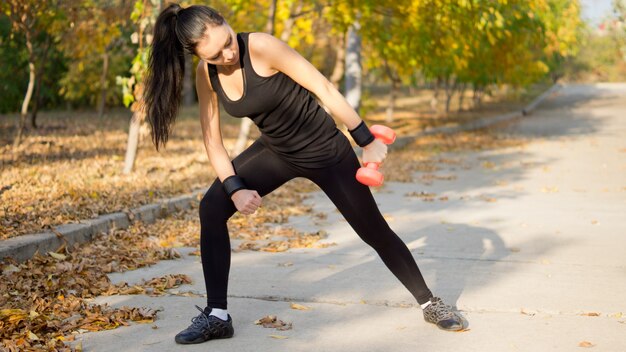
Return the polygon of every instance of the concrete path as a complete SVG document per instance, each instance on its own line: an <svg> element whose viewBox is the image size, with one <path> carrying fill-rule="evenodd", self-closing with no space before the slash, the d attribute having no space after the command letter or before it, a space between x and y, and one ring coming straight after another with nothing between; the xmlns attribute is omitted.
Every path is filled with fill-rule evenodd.
<svg viewBox="0 0 626 352"><path fill-rule="evenodd" d="M444 155L438 175L456 175L456 180L412 184L390 183L374 194L391 226L409 246L433 292L458 307L469 323L467 332L448 334L425 322L409 293L387 269L377 255L358 238L322 193L315 193L308 201L329 217L322 223L303 217L292 218L291 225L304 230L323 228L338 245L323 249L290 250L284 253L245 252L233 253L229 292L229 312L233 316L236 333L235 338L191 346L177 346L172 339L176 333L189 325L191 317L197 314L194 304L204 307L204 297L171 296L156 298L141 296L98 297L94 302L162 309L155 324L138 324L114 330L80 335L85 351L388 351L578 351L590 343L592 351L626 351L626 85L567 86L534 113L506 129L509 134L532 139L527 146L480 152ZM112 280L132 283L171 273L185 273L193 278L194 284L181 287L179 291L205 292L199 257L183 255L184 260L164 261L150 268L110 276ZM266 315L277 315L280 320L293 323L293 330L277 331L252 324ZM436 193L435 201L429 202L405 194L413 192ZM308 312L290 309L290 301L311 307ZM288 337L279 340L269 335Z"/></svg>

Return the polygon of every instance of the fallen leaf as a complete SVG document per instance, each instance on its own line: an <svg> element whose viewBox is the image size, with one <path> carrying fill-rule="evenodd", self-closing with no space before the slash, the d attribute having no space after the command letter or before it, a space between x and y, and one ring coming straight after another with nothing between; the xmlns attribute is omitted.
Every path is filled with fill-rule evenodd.
<svg viewBox="0 0 626 352"><path fill-rule="evenodd" d="M581 347L588 348L596 346L592 343L588 341L583 341L581 342L580 342L578 346Z"/></svg>
<svg viewBox="0 0 626 352"><path fill-rule="evenodd" d="M480 199L487 202L497 202L497 199L495 198L484 195L482 195L481 194Z"/></svg>
<svg viewBox="0 0 626 352"><path fill-rule="evenodd" d="M406 197L415 197L420 198L424 201L430 201L428 202L434 201L436 196L438 196L434 193L431 193L423 191L419 192L413 192L405 194Z"/></svg>
<svg viewBox="0 0 626 352"><path fill-rule="evenodd" d="M275 328L278 330L283 331L292 329L292 323L286 323L283 321L278 319L276 316L272 315L268 315L254 322L257 325L261 325L265 328Z"/></svg>
<svg viewBox="0 0 626 352"><path fill-rule="evenodd" d="M579 314L582 316L589 316L596 317L601 315L600 313L594 312L591 312L587 313Z"/></svg>
<svg viewBox="0 0 626 352"><path fill-rule="evenodd" d="M66 260L67 258L68 257L64 255L59 253L53 252L48 252L49 255L56 259L61 260Z"/></svg>
<svg viewBox="0 0 626 352"><path fill-rule="evenodd" d="M288 337L287 336L277 335L267 335L270 337L276 339L288 339Z"/></svg>
<svg viewBox="0 0 626 352"><path fill-rule="evenodd" d="M486 161L482 162L481 166L486 169L492 170L496 167L495 163L489 161Z"/></svg>
<svg viewBox="0 0 626 352"><path fill-rule="evenodd" d="M291 306L292 309L299 310L311 310L311 308L306 306L294 303L292 303Z"/></svg>
<svg viewBox="0 0 626 352"><path fill-rule="evenodd" d="M20 268L16 266L11 264L12 265L6 265L8 266L4 267L2 272L4 275L8 275L8 274L16 272L20 272L21 270Z"/></svg>
<svg viewBox="0 0 626 352"><path fill-rule="evenodd" d="M541 191L544 193L555 193L559 192L559 188L555 186L556 187L543 187Z"/></svg>

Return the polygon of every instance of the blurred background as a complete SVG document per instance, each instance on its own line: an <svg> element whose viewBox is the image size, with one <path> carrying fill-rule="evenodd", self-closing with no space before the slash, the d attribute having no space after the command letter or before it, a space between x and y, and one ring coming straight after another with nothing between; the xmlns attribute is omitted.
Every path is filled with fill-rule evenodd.
<svg viewBox="0 0 626 352"><path fill-rule="evenodd" d="M625 53L624 0L533 0L529 1L415 0L388 1L320 0L219 0L215 1L182 1L181 5L203 4L213 6L221 12L236 31L262 31L271 32L294 47L345 92L345 73L346 45L353 29L361 47L347 48L360 53L365 87L362 107L372 109L372 96L392 90L399 96L404 89L430 88L444 101L466 89L476 90L478 95L504 86L520 90L540 81L622 81L626 74ZM123 79L134 75L130 70L139 51L147 47L154 19L160 7L165 5L162 0L123 0L27 1L9 0L2 3L0 18L0 113L20 112L30 83L33 87L27 108L35 116L38 110L63 109L94 109L102 113L108 108L128 104L134 86ZM193 76L197 58L189 58L189 83L185 95L186 105L194 102Z"/></svg>

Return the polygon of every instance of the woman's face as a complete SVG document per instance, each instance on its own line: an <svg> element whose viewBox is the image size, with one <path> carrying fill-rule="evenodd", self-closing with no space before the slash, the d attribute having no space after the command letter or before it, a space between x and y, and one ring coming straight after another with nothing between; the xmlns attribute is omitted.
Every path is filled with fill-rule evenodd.
<svg viewBox="0 0 626 352"><path fill-rule="evenodd" d="M218 26L209 26L206 30L205 37L200 40L196 47L196 53L199 58L213 65L233 65L238 63L239 59L239 49L236 35L230 26L226 22L222 25Z"/></svg>

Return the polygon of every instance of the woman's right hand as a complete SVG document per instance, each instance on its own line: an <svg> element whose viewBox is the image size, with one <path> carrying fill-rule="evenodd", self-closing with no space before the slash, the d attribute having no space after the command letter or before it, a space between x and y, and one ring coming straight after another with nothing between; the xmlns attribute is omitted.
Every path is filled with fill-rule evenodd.
<svg viewBox="0 0 626 352"><path fill-rule="evenodd" d="M231 198L239 212L245 215L249 215L253 214L262 203L262 199L258 193L253 190L243 189L234 193Z"/></svg>

